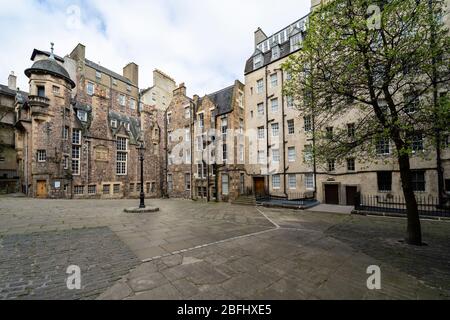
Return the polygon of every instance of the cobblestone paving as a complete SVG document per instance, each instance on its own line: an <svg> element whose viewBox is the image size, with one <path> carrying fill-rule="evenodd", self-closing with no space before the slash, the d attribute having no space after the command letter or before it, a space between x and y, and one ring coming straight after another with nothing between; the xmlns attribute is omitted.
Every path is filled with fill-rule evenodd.
<svg viewBox="0 0 450 320"><path fill-rule="evenodd" d="M39 282L31 272L28 242L41 243L39 251L46 253L41 264L43 271L52 274L59 259L66 264L65 256L72 251L75 257L84 257L85 272L90 272L89 265L96 270L91 274L93 283L98 279L105 289L91 287L77 296L60 287L54 289L49 296L25 294L18 298L46 298L153 299L427 299L450 299L449 264L450 222L423 221L424 239L430 246L415 248L397 242L404 236L405 220L379 217L366 217L327 213L236 206L223 203L205 203L182 200L150 200L162 210L155 214L124 214L122 210L135 204L136 200L77 200L67 201L0 198L0 244L9 248L0 256L1 288L21 286L20 280L4 277L5 270L17 269L33 281ZM382 290L368 291L366 284L368 276L366 270L369 265L380 265L382 273ZM73 243L86 244L72 250L68 240L62 245L53 245L52 237L79 239ZM108 256L116 256L119 266L116 274L111 267L103 273L102 264L110 265ZM128 254L139 258L135 265L125 266L122 258ZM122 241L134 254L123 252ZM84 236L80 228L86 232L101 230ZM1 291L1 298L12 298Z"/></svg>
<svg viewBox="0 0 450 320"><path fill-rule="evenodd" d="M38 233L7 235L0 238L0 299L93 299L117 281L138 263L138 259L118 237L109 228L90 228L84 229L42 232ZM68 290L66 283L69 274L65 274L69 265L78 265L81 270L81 290Z"/></svg>

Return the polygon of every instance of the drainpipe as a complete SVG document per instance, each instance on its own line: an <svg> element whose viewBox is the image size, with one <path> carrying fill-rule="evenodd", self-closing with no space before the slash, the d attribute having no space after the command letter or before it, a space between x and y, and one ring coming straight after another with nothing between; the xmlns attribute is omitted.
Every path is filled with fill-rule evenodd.
<svg viewBox="0 0 450 320"><path fill-rule="evenodd" d="M285 133L285 122L286 116L285 111L284 100L284 96L282 93L281 97L281 101L282 121L282 127L283 147L283 168L284 188L284 193L286 197L288 197L287 190L286 171L287 173L286 162L286 142L287 144ZM281 73L281 86L283 89L284 81L284 75L282 71ZM281 69L277 69L274 71L278 72L279 70L283 71Z"/></svg>
<svg viewBox="0 0 450 320"><path fill-rule="evenodd" d="M270 159L269 134L269 128L268 107L268 99L269 101L268 92L268 78L267 80L268 72L268 66L266 65L264 70L265 70L265 99L265 106L266 126L266 155L267 165L266 163L267 169L267 189L270 195L270 184L269 179L270 181L269 170L270 168L269 163Z"/></svg>

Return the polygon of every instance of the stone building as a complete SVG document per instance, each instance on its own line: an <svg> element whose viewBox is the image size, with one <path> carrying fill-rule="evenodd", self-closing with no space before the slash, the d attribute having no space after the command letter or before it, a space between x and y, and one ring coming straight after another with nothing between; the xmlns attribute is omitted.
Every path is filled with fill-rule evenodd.
<svg viewBox="0 0 450 320"><path fill-rule="evenodd" d="M15 109L14 109L16 94L20 94L26 98L27 93L18 90L16 86L17 78L12 71L8 78L8 85L0 85L0 193L11 193L20 191L18 183L17 158L15 147L15 132L14 128L15 118Z"/></svg>
<svg viewBox="0 0 450 320"><path fill-rule="evenodd" d="M314 165L312 160L312 120L310 116L298 113L291 98L283 96L282 87L289 75L281 70L281 65L291 55L301 49L306 30L306 16L268 37L259 27L254 33L255 47L253 55L247 60L245 67L245 95L247 139L246 167L251 179L250 185L255 194L269 194L282 197L295 198L304 198L315 197L321 202L333 204L353 205L355 192L384 197L388 195L402 195L398 163L390 156L389 145L385 154L380 154L378 163L366 163L354 158L344 160L342 165L331 163ZM416 155L411 158L411 167L415 170L413 179L417 194L421 196L438 196L437 172L435 155L431 154L425 159ZM447 192L450 192L450 149L446 148L442 154L444 174ZM350 112L336 123L329 126L351 128L356 115ZM320 5L323 1L313 0L311 4L313 9ZM446 90L442 89L439 94L446 94ZM449 22L447 13L444 21Z"/></svg>
<svg viewBox="0 0 450 320"><path fill-rule="evenodd" d="M140 189L140 176L138 168L138 148L142 141L145 147L144 178L146 196L161 196L161 188L164 184L160 164L164 156L161 150L161 136L163 119L154 107L140 103L138 83L138 66L132 62L123 68L123 76L85 58L85 46L78 44L70 54L62 58L44 51L34 50L31 59L35 63L24 72L30 80L30 96L16 99L16 148L18 155L20 179L24 190L29 196L57 198L114 198L138 196Z"/></svg>
<svg viewBox="0 0 450 320"><path fill-rule="evenodd" d="M165 111L168 107L171 101L173 96L173 91L177 88L175 80L168 75L161 71L156 68L153 72L153 86L145 89L141 90L141 100L144 104L156 106L157 110Z"/></svg>
<svg viewBox="0 0 450 320"><path fill-rule="evenodd" d="M168 196L196 199L206 199L224 201L232 200L245 192L244 141L243 136L245 128L244 113L244 85L237 80L233 85L203 97L195 95L192 99L186 96L186 87L182 84L174 90L172 102L167 110L167 118L168 167L167 171L168 191Z"/></svg>

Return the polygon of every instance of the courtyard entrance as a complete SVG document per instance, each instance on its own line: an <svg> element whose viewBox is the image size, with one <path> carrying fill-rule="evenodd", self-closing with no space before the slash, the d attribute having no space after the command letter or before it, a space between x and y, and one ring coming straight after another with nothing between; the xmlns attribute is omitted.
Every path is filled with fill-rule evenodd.
<svg viewBox="0 0 450 320"><path fill-rule="evenodd" d="M339 194L338 185L336 184L326 184L325 187L325 203L328 204L339 204Z"/></svg>

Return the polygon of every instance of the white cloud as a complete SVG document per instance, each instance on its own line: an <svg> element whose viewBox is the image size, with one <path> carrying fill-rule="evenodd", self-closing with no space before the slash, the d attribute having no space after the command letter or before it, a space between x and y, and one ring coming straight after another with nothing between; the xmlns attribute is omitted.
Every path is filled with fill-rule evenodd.
<svg viewBox="0 0 450 320"><path fill-rule="evenodd" d="M267 34L275 32L309 12L310 0L285 0L281 1L265 0L231 0L227 1L209 0L157 0L147 1L91 0L61 1L51 0L29 1L14 1L0 0L2 9L0 13L0 40L3 45L0 54L0 83L5 83L9 72L13 69L18 75L20 88L28 89L27 80L23 72L32 63L29 59L34 48L49 50L49 42L55 42L56 53L62 55L69 54L78 43L86 44L86 54L87 58L119 73L128 62L135 61L140 67L140 88L152 85L152 69L158 68L174 77L177 82L185 82L190 95L195 93L201 95L214 91L231 84L236 79L243 81L243 72L246 60L253 52L253 33L259 25ZM80 8L81 20L77 24L76 15L73 5Z"/></svg>

